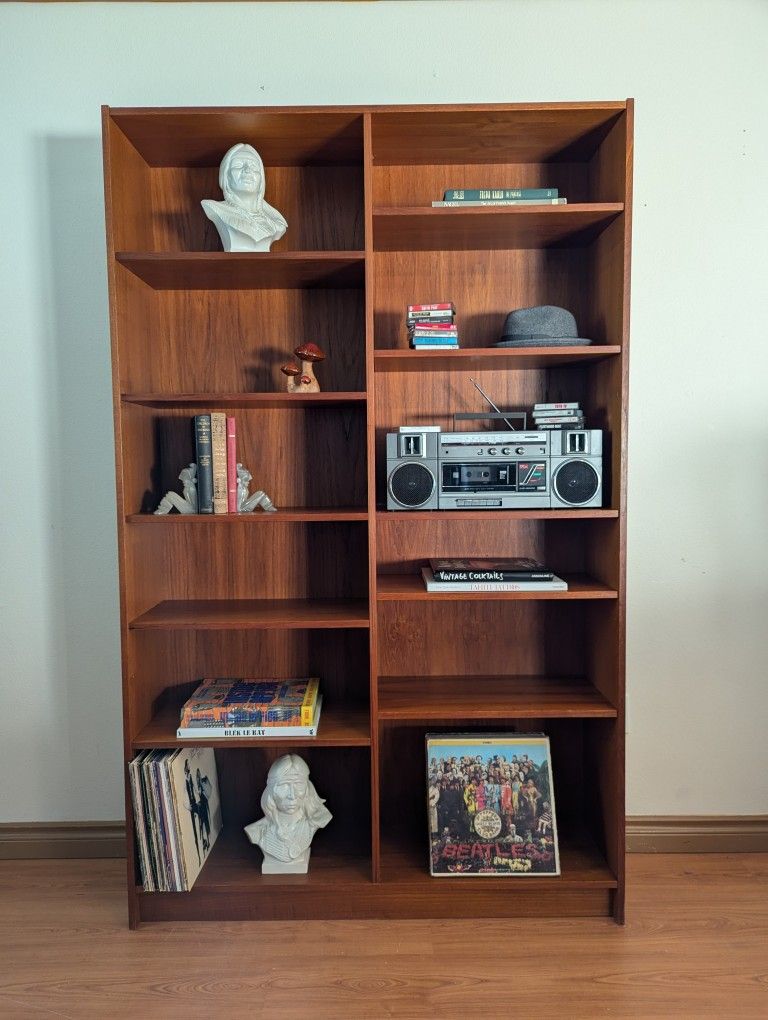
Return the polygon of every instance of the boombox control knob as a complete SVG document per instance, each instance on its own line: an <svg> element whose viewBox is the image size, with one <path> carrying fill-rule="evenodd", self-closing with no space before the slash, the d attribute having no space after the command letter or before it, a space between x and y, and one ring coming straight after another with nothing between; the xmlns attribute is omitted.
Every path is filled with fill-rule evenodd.
<svg viewBox="0 0 768 1020"><path fill-rule="evenodd" d="M523 447L519 447L515 448L515 453L519 455L520 455L524 454L525 450Z"/></svg>
<svg viewBox="0 0 768 1020"><path fill-rule="evenodd" d="M502 454L506 456L509 456L512 452L510 448L503 448L502 450Z"/></svg>
<svg viewBox="0 0 768 1020"><path fill-rule="evenodd" d="M488 454L492 456L496 455L498 451L497 450L496 448L489 448L488 450Z"/></svg>

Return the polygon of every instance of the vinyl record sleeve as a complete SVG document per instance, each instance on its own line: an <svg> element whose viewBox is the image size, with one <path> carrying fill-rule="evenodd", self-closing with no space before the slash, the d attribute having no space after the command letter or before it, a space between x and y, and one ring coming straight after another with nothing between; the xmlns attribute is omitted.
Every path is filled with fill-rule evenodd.
<svg viewBox="0 0 768 1020"><path fill-rule="evenodd" d="M560 875L560 870L549 738L542 734L426 734L430 873L434 876L533 876Z"/></svg>

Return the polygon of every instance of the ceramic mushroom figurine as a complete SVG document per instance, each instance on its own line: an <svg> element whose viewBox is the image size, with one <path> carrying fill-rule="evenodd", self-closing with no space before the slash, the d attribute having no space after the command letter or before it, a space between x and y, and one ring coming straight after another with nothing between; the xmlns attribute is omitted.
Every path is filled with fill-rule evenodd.
<svg viewBox="0 0 768 1020"><path fill-rule="evenodd" d="M294 362L288 362L281 367L281 371L287 378L287 391L290 393L299 391L299 385L298 378L301 374L301 369L299 365Z"/></svg>
<svg viewBox="0 0 768 1020"><path fill-rule="evenodd" d="M294 351L294 355L301 361L301 374L298 379L300 392L320 392L320 387L314 373L313 364L325 360L325 355L315 343L309 342L298 346Z"/></svg>

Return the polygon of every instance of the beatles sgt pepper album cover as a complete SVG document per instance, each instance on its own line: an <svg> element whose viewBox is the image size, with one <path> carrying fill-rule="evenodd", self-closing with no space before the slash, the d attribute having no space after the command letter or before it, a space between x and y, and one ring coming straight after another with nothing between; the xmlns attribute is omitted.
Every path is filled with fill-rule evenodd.
<svg viewBox="0 0 768 1020"><path fill-rule="evenodd" d="M430 838L430 871L433 876L532 875L560 875L549 738L543 734L449 735L427 734L428 811Z"/></svg>

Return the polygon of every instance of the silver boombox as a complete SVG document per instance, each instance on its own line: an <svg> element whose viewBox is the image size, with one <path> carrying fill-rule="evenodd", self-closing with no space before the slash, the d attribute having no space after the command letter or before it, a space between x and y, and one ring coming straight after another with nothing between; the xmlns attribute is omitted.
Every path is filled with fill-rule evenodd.
<svg viewBox="0 0 768 1020"><path fill-rule="evenodd" d="M405 427L386 436L387 473L387 510L432 510L576 508L601 507L603 502L602 466L603 434L601 430L563 430L495 433L443 432L435 428Z"/></svg>

